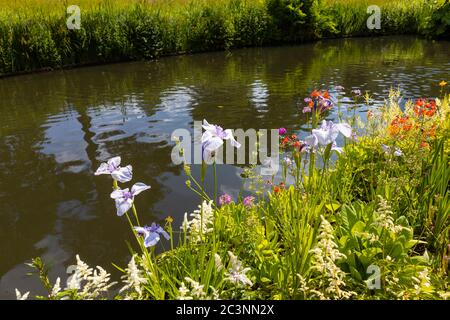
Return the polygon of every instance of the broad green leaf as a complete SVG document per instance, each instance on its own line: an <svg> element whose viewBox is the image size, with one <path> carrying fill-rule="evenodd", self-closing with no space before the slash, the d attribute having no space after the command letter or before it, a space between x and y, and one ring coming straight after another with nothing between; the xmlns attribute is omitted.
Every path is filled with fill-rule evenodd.
<svg viewBox="0 0 450 320"><path fill-rule="evenodd" d="M352 235L354 235L359 232L359 233L363 232L366 226L364 222L360 221L357 221L353 226L351 230Z"/></svg>
<svg viewBox="0 0 450 320"><path fill-rule="evenodd" d="M330 203L325 205L325 206L329 211L334 212L338 210L341 206L342 205L338 202L333 202L335 203Z"/></svg>

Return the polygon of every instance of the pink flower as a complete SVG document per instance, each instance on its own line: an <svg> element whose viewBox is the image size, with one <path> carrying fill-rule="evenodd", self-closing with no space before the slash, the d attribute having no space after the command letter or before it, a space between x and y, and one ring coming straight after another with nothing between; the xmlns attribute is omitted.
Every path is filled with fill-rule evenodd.
<svg viewBox="0 0 450 320"><path fill-rule="evenodd" d="M225 193L226 194L221 195L219 198L219 204L221 205L225 205L231 203L233 201L231 196L230 195Z"/></svg>
<svg viewBox="0 0 450 320"><path fill-rule="evenodd" d="M248 196L244 198L243 201L244 206L249 208L253 206L253 201L256 199L252 196Z"/></svg>

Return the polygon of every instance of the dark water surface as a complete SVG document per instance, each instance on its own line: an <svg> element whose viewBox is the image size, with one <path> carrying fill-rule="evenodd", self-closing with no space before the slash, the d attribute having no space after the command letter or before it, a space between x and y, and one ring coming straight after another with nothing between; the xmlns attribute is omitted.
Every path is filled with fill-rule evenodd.
<svg viewBox="0 0 450 320"><path fill-rule="evenodd" d="M91 265L101 265L118 276L110 262L124 266L130 258L125 241L132 237L125 218L117 218L113 201L109 198L111 179L106 176L95 177L93 173L101 162L120 154L124 164L133 164L134 179L151 185L152 189L138 196L136 202L142 222L162 221L167 215L174 215L177 229L185 212L191 212L198 204L198 198L185 187L182 168L171 163L171 132L178 128L192 129L193 121L205 118L226 128L277 128L282 126L300 133L305 119L301 111L303 98L314 88L327 88L337 85L345 86L347 94L351 89L369 90L376 104L381 104L391 87L400 87L405 97L434 96L439 94L438 81L450 78L450 43L429 41L407 37L335 40L296 46L249 49L164 58L157 61L117 64L0 79L0 298L14 298L14 288L36 292L39 282L25 275L30 269L23 265L32 257L41 256L53 266L51 277L64 274L67 266L74 263L74 257L77 253ZM219 166L219 193L226 192L236 196L242 186L239 167ZM359 110L363 115L367 108Z"/></svg>

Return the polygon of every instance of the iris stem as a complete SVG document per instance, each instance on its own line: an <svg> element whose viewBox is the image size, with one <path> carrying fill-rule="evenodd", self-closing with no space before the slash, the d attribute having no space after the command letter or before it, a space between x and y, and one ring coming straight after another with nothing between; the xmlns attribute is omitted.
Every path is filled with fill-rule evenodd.
<svg viewBox="0 0 450 320"><path fill-rule="evenodd" d="M205 179L207 167L206 163L203 161L201 166L201 178L202 192L205 193ZM200 229L200 239L203 240L203 201L201 201L200 214L201 214Z"/></svg>
<svg viewBox="0 0 450 320"><path fill-rule="evenodd" d="M133 202L132 209L133 213L135 217L137 225L140 227L141 226L139 221L137 211L135 206Z"/></svg>
<svg viewBox="0 0 450 320"><path fill-rule="evenodd" d="M216 204L217 206L217 184L216 167L216 161L214 161L213 166L214 185L214 201Z"/></svg>

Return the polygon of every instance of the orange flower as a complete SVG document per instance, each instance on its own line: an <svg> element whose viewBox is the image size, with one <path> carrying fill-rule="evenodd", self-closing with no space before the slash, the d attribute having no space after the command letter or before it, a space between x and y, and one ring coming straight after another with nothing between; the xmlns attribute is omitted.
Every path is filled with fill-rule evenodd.
<svg viewBox="0 0 450 320"><path fill-rule="evenodd" d="M320 91L316 90L313 90L311 94L311 97L316 98L322 95Z"/></svg>
<svg viewBox="0 0 450 320"><path fill-rule="evenodd" d="M420 98L416 101L414 108L414 111L416 115L420 117L425 115L429 116L433 116L435 113L437 107L436 105L436 101L431 99L432 100L425 101L424 99Z"/></svg>
<svg viewBox="0 0 450 320"><path fill-rule="evenodd" d="M294 133L291 137L292 140L296 140L297 138L297 137Z"/></svg>
<svg viewBox="0 0 450 320"><path fill-rule="evenodd" d="M424 134L424 136L426 136L434 138L436 135L436 125L433 125L430 129L425 131Z"/></svg>
<svg viewBox="0 0 450 320"><path fill-rule="evenodd" d="M312 101L311 100L308 104L309 107L312 108L314 107L314 102Z"/></svg>
<svg viewBox="0 0 450 320"><path fill-rule="evenodd" d="M409 119L409 117L407 116L405 116L403 117L399 119L398 118L398 123L403 124L405 124Z"/></svg>
<svg viewBox="0 0 450 320"><path fill-rule="evenodd" d="M424 101L422 98L418 98L420 99L417 99L416 104L415 102L416 106L423 106L425 102Z"/></svg>
<svg viewBox="0 0 450 320"><path fill-rule="evenodd" d="M404 131L408 131L412 128L412 124L404 124L402 128Z"/></svg>
<svg viewBox="0 0 450 320"><path fill-rule="evenodd" d="M412 129L413 125L410 121L409 117L407 116L399 117L397 114L391 122L390 126L388 127L388 131L391 136L395 136L400 134L402 130L404 131L408 131ZM401 135L400 138L404 138L404 135Z"/></svg>
<svg viewBox="0 0 450 320"><path fill-rule="evenodd" d="M389 134L392 136L398 135L400 132L400 127L399 127L396 125L390 125L388 128Z"/></svg>
<svg viewBox="0 0 450 320"><path fill-rule="evenodd" d="M295 141L297 142L294 142L293 146L296 148L300 148L301 146L301 145L300 141Z"/></svg>
<svg viewBox="0 0 450 320"><path fill-rule="evenodd" d="M279 192L284 190L285 189L285 185L282 181L279 185L275 185L273 188L274 193L279 193Z"/></svg>
<svg viewBox="0 0 450 320"><path fill-rule="evenodd" d="M420 146L423 148L429 148L429 144L427 142L423 141L422 141Z"/></svg>
<svg viewBox="0 0 450 320"><path fill-rule="evenodd" d="M289 141L289 137L285 137L282 142L284 144L288 143Z"/></svg>
<svg viewBox="0 0 450 320"><path fill-rule="evenodd" d="M399 123L399 117L397 114L391 122L391 126L397 126Z"/></svg>
<svg viewBox="0 0 450 320"><path fill-rule="evenodd" d="M424 113L428 116L433 116L435 114L435 110L431 109L432 110L428 110Z"/></svg>
<svg viewBox="0 0 450 320"><path fill-rule="evenodd" d="M423 114L423 108L422 108L417 105L414 108L414 112L416 115L417 116L422 116Z"/></svg>
<svg viewBox="0 0 450 320"><path fill-rule="evenodd" d="M325 91L323 95L324 98L329 99L329 95L328 91Z"/></svg>

